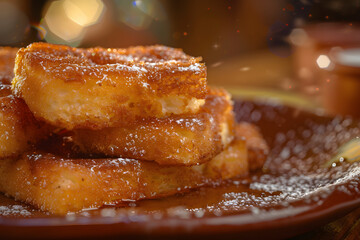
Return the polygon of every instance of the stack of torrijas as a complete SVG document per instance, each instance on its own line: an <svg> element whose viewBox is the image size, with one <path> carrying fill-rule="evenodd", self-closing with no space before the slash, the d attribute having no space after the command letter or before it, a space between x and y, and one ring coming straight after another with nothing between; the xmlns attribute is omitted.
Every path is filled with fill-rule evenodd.
<svg viewBox="0 0 360 240"><path fill-rule="evenodd" d="M1 48L1 68L3 77L1 91L0 130L2 134L0 140L0 191L48 212L63 214L120 202L163 197L207 185L215 185L232 178L246 177L250 170L261 168L268 150L266 144L255 127L249 124L235 122L230 95L224 89L207 87L206 68L201 59L188 56L180 50L162 46L134 47L123 49L105 49L101 48L81 49L43 43L35 43L18 51L14 60L16 49ZM11 90L9 84L13 74L10 70L15 64Z"/></svg>

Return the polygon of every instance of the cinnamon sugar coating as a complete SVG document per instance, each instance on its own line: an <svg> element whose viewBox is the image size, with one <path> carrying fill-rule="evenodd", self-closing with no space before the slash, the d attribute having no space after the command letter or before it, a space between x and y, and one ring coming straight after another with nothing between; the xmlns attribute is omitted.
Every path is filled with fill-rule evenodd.
<svg viewBox="0 0 360 240"><path fill-rule="evenodd" d="M25 48L20 49L16 56L15 76L12 85L15 95L24 99L36 118L41 119L56 126L69 129L80 128L100 129L106 127L112 127L124 122L130 122L143 117L151 117L162 118L177 114L196 113L204 103L204 99L207 93L206 82L206 68L201 59L188 56L180 50L161 46L139 47L124 49L105 49L101 48L85 49L80 49L45 43L34 43Z"/></svg>
<svg viewBox="0 0 360 240"><path fill-rule="evenodd" d="M162 165L191 165L200 164L208 161L214 157L227 147L234 137L234 121L232 102L229 95L225 90L221 89L210 88L204 106L195 114L188 114L178 115L160 119L158 118L147 118L132 122L125 126L93 130L80 129L74 131L74 141L84 153L112 157L125 157L143 160L154 161Z"/></svg>

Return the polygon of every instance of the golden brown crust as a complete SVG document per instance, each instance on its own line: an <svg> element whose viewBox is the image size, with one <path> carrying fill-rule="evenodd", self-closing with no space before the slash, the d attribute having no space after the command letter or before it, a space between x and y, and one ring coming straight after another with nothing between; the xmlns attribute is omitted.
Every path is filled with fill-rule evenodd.
<svg viewBox="0 0 360 240"><path fill-rule="evenodd" d="M49 130L49 128L42 123L38 123L22 99L16 98L15 96L6 94L10 90L6 89L0 90L0 96L2 92L4 95L0 97L0 158L17 155L27 150L40 139L45 137Z"/></svg>
<svg viewBox="0 0 360 240"><path fill-rule="evenodd" d="M246 145L248 150L248 157L249 167L250 171L254 171L262 168L266 160L269 153L269 148L266 142L258 128L254 125L246 122L241 122L236 125L235 130L235 134L237 138L242 138L246 141Z"/></svg>
<svg viewBox="0 0 360 240"><path fill-rule="evenodd" d="M5 84L11 84L11 80L13 79L14 75L14 71L15 59L18 48L6 47L0 47L0 83Z"/></svg>
<svg viewBox="0 0 360 240"><path fill-rule="evenodd" d="M14 75L13 72L15 58L18 48L2 47L0 49L0 158L2 158L17 155L27 150L35 143L47 133L47 127L44 127L44 124L37 122L32 114L23 100L12 95L10 83Z"/></svg>
<svg viewBox="0 0 360 240"><path fill-rule="evenodd" d="M246 166L246 149L242 140L237 140L231 146L221 158L217 158L213 165L211 161L202 165L189 167L183 166L161 166L153 162L119 158L113 159L73 159L63 158L49 153L31 152L24 154L18 158L0 160L0 191L12 196L18 200L26 202L43 210L62 215L68 212L76 212L86 208L99 207L103 205L125 201L158 198L188 191L201 186L218 183L225 179L247 175L247 168L233 166Z"/></svg>
<svg viewBox="0 0 360 240"><path fill-rule="evenodd" d="M165 117L174 114L197 112L207 94L206 81L206 68L199 58L193 58L176 49L158 46L123 49L79 49L44 43L34 43L25 48L19 50L16 58L15 75L13 82L13 89L16 96L23 98L36 117L57 126L69 129L78 128L87 128L98 129L115 126L122 122L130 122L139 117Z"/></svg>
<svg viewBox="0 0 360 240"><path fill-rule="evenodd" d="M222 89L210 89L205 104L198 113L189 115L183 115L173 116L161 119L157 118L153 118L143 119L129 123L125 126L113 128L108 128L100 130L90 130L80 129L74 131L74 141L84 153L112 157L125 157L143 160L155 161L162 165L191 165L200 164L208 161L225 149L232 140L234 136L234 120L232 104L230 97L226 91Z"/></svg>
<svg viewBox="0 0 360 240"><path fill-rule="evenodd" d="M249 173L248 152L246 145L246 141L240 138L236 138L227 148L216 156L210 161L204 165L206 167L206 171L213 176L217 176L223 179L230 179L236 177L247 177Z"/></svg>

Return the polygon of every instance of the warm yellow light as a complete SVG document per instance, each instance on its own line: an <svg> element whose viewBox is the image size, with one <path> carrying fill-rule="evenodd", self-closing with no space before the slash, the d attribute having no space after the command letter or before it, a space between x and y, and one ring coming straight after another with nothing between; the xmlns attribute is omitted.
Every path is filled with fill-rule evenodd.
<svg viewBox="0 0 360 240"><path fill-rule="evenodd" d="M317 59L316 61L318 66L323 69L328 68L330 66L331 62L328 56L326 55L320 55Z"/></svg>
<svg viewBox="0 0 360 240"><path fill-rule="evenodd" d="M51 33L64 40L68 42L77 41L83 37L84 31L84 27L78 24L73 21L67 16L65 12L64 5L65 1L53 1L49 6L46 11L43 21L43 26L48 29Z"/></svg>
<svg viewBox="0 0 360 240"><path fill-rule="evenodd" d="M94 24L98 22L98 21L101 17L104 10L104 5L102 1L100 0L64 0L64 4L63 4L65 12L68 18L69 18L76 23L82 26L89 26Z"/></svg>

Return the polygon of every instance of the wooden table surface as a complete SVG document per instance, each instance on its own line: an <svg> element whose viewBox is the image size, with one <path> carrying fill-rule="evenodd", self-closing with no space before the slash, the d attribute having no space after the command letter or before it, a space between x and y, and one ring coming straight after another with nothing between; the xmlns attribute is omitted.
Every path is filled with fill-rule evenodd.
<svg viewBox="0 0 360 240"><path fill-rule="evenodd" d="M321 108L320 104L312 98L306 96L300 92L300 84L294 76L291 56L285 58L279 57L267 50L262 51L236 58L219 61L213 64L208 64L208 80L210 85L221 86L231 92L234 98L256 99L259 98L274 98L287 104L292 106L296 106L307 109ZM360 239L360 208L345 216L320 228L293 238L297 240L314 239L324 240L327 239L342 239L351 240Z"/></svg>

